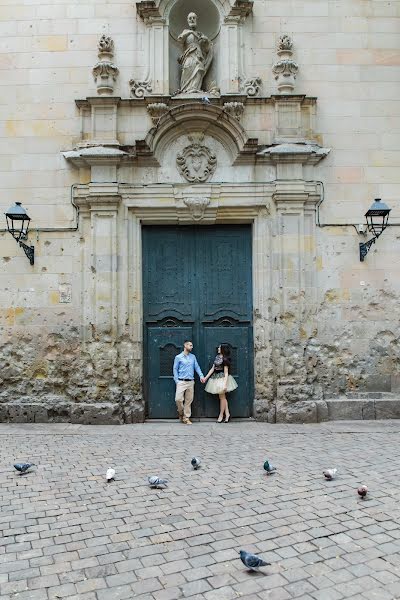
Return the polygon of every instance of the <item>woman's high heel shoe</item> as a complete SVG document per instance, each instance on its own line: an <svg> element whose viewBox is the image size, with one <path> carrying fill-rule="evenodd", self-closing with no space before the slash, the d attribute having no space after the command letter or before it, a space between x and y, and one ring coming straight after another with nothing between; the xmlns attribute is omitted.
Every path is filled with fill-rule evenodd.
<svg viewBox="0 0 400 600"><path fill-rule="evenodd" d="M222 423L223 421L223 417L220 418L219 416L216 422L218 423Z"/></svg>
<svg viewBox="0 0 400 600"><path fill-rule="evenodd" d="M227 415L224 422L227 423L230 421L230 415L231 414Z"/></svg>

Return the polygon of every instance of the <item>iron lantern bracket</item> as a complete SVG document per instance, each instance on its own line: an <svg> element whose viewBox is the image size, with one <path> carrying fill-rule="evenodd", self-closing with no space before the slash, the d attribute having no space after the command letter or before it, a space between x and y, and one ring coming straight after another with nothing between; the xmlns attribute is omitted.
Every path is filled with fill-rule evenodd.
<svg viewBox="0 0 400 600"><path fill-rule="evenodd" d="M359 245L360 257L360 261L363 262L369 251L372 245L376 242L377 238L378 237L374 237L364 243L360 243Z"/></svg>
<svg viewBox="0 0 400 600"><path fill-rule="evenodd" d="M19 245L21 246L24 251L25 254L29 260L31 265L34 265L34 246L29 246L23 242L21 241L19 241Z"/></svg>

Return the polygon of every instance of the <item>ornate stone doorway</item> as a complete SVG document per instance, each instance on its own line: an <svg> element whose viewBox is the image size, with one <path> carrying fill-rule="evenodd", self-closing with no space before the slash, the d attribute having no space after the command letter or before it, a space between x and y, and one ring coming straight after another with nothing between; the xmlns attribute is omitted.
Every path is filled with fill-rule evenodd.
<svg viewBox="0 0 400 600"><path fill-rule="evenodd" d="M251 226L201 226L143 227L143 253L144 386L147 413L150 418L176 418L174 398L175 387L172 376L173 357L181 351L184 339L191 339L195 347L195 353L205 375L211 366L217 345L224 342L230 343L232 350L232 373L240 386L229 396L230 410L233 417L248 417L252 415L253 393L252 294ZM218 400L204 391L201 383L196 383L193 415L201 417L216 417L218 413Z"/></svg>

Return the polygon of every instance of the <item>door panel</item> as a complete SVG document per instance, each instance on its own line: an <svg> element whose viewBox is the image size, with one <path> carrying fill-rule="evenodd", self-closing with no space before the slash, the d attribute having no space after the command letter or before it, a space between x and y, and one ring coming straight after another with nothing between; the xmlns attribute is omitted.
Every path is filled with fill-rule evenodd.
<svg viewBox="0 0 400 600"><path fill-rule="evenodd" d="M148 405L148 413L150 418L176 418L175 391L175 384L173 378L173 362L176 355L182 351L183 342L187 339L192 339L192 327L148 327L147 345L148 357L147 355L148 373L146 380L148 383L148 396L151 400Z"/></svg>
<svg viewBox="0 0 400 600"><path fill-rule="evenodd" d="M231 343L235 355L234 366L239 387L229 398L232 416L245 417L251 415L253 387L251 226L187 226L167 227L143 227L143 274L145 362L144 369L145 392L149 416L153 418L176 418L174 398L175 389L172 374L173 357L182 350L184 339L191 339L194 344L194 351L205 375L215 355L215 347L222 342ZM206 394L196 375L195 396L192 408L193 416L215 417L218 413L218 399Z"/></svg>
<svg viewBox="0 0 400 600"><path fill-rule="evenodd" d="M207 365L212 365L215 355L216 347L221 343L229 343L231 347L232 359L231 373L238 384L238 388L234 391L228 394L228 400L230 411L232 417L249 417L251 408L251 379L250 358L249 353L251 345L250 340L250 328L245 325L241 326L216 327L208 326L204 328L204 343L206 350L206 359ZM219 398L204 392L203 405L203 414L212 417L216 417L219 413Z"/></svg>

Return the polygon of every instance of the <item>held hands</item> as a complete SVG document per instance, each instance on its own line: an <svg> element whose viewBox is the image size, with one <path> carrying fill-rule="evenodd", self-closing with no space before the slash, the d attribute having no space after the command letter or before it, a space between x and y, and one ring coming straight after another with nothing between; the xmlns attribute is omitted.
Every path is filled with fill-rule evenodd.
<svg viewBox="0 0 400 600"><path fill-rule="evenodd" d="M201 377L200 380L203 385L207 380L205 377Z"/></svg>

